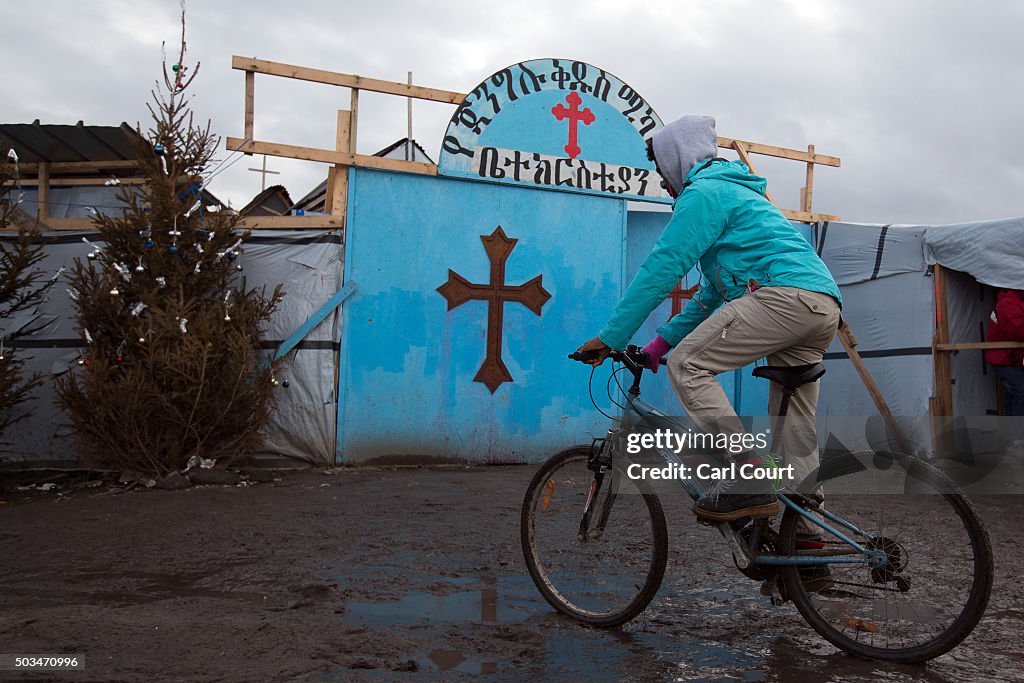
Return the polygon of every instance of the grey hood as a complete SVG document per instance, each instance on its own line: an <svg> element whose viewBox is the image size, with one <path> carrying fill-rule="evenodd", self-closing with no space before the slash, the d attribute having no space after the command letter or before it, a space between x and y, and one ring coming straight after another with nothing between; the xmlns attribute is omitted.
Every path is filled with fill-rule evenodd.
<svg viewBox="0 0 1024 683"><path fill-rule="evenodd" d="M716 157L718 148L715 119L709 116L690 115L681 118L667 125L654 136L652 143L659 170L677 193L681 191L684 182L691 169L697 164Z"/></svg>

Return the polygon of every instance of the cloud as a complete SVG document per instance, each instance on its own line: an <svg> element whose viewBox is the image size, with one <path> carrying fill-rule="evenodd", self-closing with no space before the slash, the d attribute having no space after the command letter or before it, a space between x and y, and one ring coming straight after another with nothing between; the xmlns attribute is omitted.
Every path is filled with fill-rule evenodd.
<svg viewBox="0 0 1024 683"><path fill-rule="evenodd" d="M892 223L946 223L1024 214L1019 200L1021 144L1018 119L1024 97L1024 48L1017 34L1024 23L1024 6L1008 0L977 5L950 0L856 3L736 0L628 3L594 0L583 5L530 0L514 3L379 1L322 3L225 0L188 5L188 55L203 62L193 90L196 114L222 135L242 136L243 74L229 68L232 53L403 82L411 69L418 84L464 92L505 65L535 57L571 57L605 68L638 89L667 121L689 112L716 115L722 135L802 149L814 143L818 152L843 157L843 167L816 172L815 208L853 220ZM164 0L82 2L54 0L7 9L0 59L6 65L0 118L5 122L73 123L80 119L92 124L145 123L147 95L159 76L161 40L172 54L178 35L178 3ZM257 76L257 137L273 141L322 147L333 146L336 109L348 106L348 90ZM365 93L360 101L359 152L370 153L406 135L405 100ZM416 102L414 136L435 156L451 107ZM246 170L249 158L218 177L212 190L239 206L259 190L259 175ZM271 159L292 195L301 196L326 176L326 166ZM800 165L758 161L776 194L795 206L804 171Z"/></svg>

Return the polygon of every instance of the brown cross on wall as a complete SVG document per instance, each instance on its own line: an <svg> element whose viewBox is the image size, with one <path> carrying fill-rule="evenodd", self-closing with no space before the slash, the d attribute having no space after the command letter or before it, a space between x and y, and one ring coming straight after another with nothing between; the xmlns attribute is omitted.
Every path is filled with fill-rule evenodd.
<svg viewBox="0 0 1024 683"><path fill-rule="evenodd" d="M681 312L683 306L682 301L692 299L699 288L699 283L692 286L686 289L682 289L682 279L669 294L668 297L672 302L670 319Z"/></svg>
<svg viewBox="0 0 1024 683"><path fill-rule="evenodd" d="M520 302L539 316L542 306L552 297L542 286L542 274L521 285L505 285L505 265L518 240L507 237L499 225L490 236L480 235L490 262L490 281L486 284L471 283L452 270L448 269L448 281L436 289L447 300L449 311L470 300L482 300L488 303L487 349L485 359L474 380L485 384L493 394L502 382L513 382L512 376L501 358L504 304L509 301Z"/></svg>

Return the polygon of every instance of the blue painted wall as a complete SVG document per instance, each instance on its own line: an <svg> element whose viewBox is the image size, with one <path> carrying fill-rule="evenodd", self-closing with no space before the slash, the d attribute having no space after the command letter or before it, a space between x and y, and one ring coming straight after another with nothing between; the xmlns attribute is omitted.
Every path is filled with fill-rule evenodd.
<svg viewBox="0 0 1024 683"><path fill-rule="evenodd" d="M409 455L459 458L477 462L540 461L559 449L603 435L608 423L592 406L588 392L589 367L567 360L566 355L599 331L669 219L668 212L628 212L623 200L453 179L352 168L350 174L345 281L357 283L356 293L344 304L339 379L338 444L339 462L359 462L382 456ZM488 302L473 299L449 311L447 299L436 290L447 281L449 268L473 284L488 283L491 265L480 238L500 227L517 242L506 263L505 285L522 285L540 274L550 296L539 317L519 302L504 303L502 358L513 378L493 391L474 379L486 356ZM750 377L750 367L720 376L720 382L741 415L765 415L769 383ZM670 413L679 414L678 401L663 371L644 384L644 397ZM655 311L634 338L634 343L645 344L670 314L667 300ZM599 370L593 391L603 409L610 408L604 390L610 363ZM689 275L689 285L699 280L696 270ZM798 228L810 240L808 226Z"/></svg>
<svg viewBox="0 0 1024 683"><path fill-rule="evenodd" d="M338 445L340 462L356 462L387 455L447 456L480 461L539 461L559 449L604 432L608 425L591 406L587 390L588 368L565 357L603 325L623 288L626 210L622 200L442 178L352 168L350 174L345 280L357 282L357 292L344 304L339 386ZM543 274L543 286L551 295L539 317L519 303L505 303L502 357L515 382L501 384L493 394L483 383L472 381L486 354L487 302L472 300L448 312L447 301L436 289L447 281L449 267L472 283L488 283L491 268L479 236L491 234L498 225L517 243L506 264L506 284L518 285Z"/></svg>

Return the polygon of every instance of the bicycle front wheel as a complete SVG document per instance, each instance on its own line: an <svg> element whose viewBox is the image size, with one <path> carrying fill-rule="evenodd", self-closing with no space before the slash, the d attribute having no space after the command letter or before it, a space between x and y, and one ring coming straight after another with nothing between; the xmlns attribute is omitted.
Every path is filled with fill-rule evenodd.
<svg viewBox="0 0 1024 683"><path fill-rule="evenodd" d="M782 571L788 595L811 626L833 644L850 653L867 658L903 662L922 662L938 656L958 645L975 627L987 606L993 578L993 556L987 532L972 505L939 470L916 458L887 454L848 454L821 470L826 496L823 508L843 521L817 515L862 546L886 558L880 566L831 563L827 569L786 566ZM800 515L787 507L780 529L779 548L785 554L851 558L852 547L826 532L824 549L800 549L796 542Z"/></svg>
<svg viewBox="0 0 1024 683"><path fill-rule="evenodd" d="M527 490L521 516L521 538L525 560L530 574L544 598L558 611L584 623L606 627L622 625L643 611L659 589L667 561L667 534L664 513L656 496L614 467L599 475L587 467L592 447L578 446L558 453L541 466Z"/></svg>

